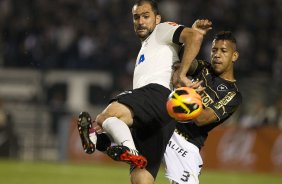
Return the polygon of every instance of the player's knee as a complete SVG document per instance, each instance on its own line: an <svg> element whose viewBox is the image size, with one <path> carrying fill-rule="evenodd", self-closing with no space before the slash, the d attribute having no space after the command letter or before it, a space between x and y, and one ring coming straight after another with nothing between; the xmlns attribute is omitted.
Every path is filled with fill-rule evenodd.
<svg viewBox="0 0 282 184"><path fill-rule="evenodd" d="M96 120L95 120L98 125L102 127L103 122L108 118L111 117L109 114L105 113L99 113L101 114L97 115Z"/></svg>
<svg viewBox="0 0 282 184"><path fill-rule="evenodd" d="M113 102L101 113L97 116L95 121L96 121L99 126L102 126L103 122L109 118L113 117L117 118L125 123L129 126L131 126L133 122L133 114L130 109L126 106L117 102Z"/></svg>
<svg viewBox="0 0 282 184"><path fill-rule="evenodd" d="M105 111L104 111L97 116L95 121L96 121L97 124L102 127L103 123L108 119L113 119L115 118L120 119L120 116L116 113L113 111L107 110Z"/></svg>

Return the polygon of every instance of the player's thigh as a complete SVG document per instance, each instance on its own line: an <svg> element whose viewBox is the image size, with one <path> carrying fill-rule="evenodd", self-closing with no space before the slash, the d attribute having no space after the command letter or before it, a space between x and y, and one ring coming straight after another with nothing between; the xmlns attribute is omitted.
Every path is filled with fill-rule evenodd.
<svg viewBox="0 0 282 184"><path fill-rule="evenodd" d="M111 117L115 117L121 120L128 125L131 126L133 122L133 113L131 109L127 106L123 104L116 101L115 101L110 104L97 116L95 121L100 125L102 125L102 124L107 118Z"/></svg>
<svg viewBox="0 0 282 184"><path fill-rule="evenodd" d="M143 169L135 168L131 173L131 183L134 184L152 184L154 183L154 179L152 175L145 169Z"/></svg>

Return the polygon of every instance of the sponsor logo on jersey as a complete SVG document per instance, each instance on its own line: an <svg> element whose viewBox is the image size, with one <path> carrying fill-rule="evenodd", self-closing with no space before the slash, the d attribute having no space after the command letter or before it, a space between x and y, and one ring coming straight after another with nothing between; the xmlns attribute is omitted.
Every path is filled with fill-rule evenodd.
<svg viewBox="0 0 282 184"><path fill-rule="evenodd" d="M201 94L202 102L205 107L207 107L211 105L211 104L215 102L213 100L204 90Z"/></svg>
<svg viewBox="0 0 282 184"><path fill-rule="evenodd" d="M170 140L168 144L168 146L172 149L177 153L183 157L186 157L188 153L189 152L185 150L177 145L176 143L172 142L172 140Z"/></svg>
<svg viewBox="0 0 282 184"><path fill-rule="evenodd" d="M145 61L145 57L144 54L142 54L139 59L138 61L138 65L139 64Z"/></svg>
<svg viewBox="0 0 282 184"><path fill-rule="evenodd" d="M221 85L217 86L217 91L224 91L228 90L227 86L223 84L219 84Z"/></svg>
<svg viewBox="0 0 282 184"><path fill-rule="evenodd" d="M219 109L230 102L236 95L236 92L232 91L233 92L228 92L227 95L214 105L215 108L218 109Z"/></svg>

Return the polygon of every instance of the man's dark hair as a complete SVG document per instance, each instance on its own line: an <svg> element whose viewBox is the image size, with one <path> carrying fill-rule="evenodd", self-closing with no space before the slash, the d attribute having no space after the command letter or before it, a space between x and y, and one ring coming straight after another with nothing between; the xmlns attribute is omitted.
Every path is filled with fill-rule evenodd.
<svg viewBox="0 0 282 184"><path fill-rule="evenodd" d="M214 37L214 40L228 40L232 42L236 45L236 40L231 31L222 31L218 32Z"/></svg>
<svg viewBox="0 0 282 184"><path fill-rule="evenodd" d="M134 4L135 7L135 5L140 6L146 3L150 4L154 13L156 14L154 15L159 15L159 11L158 4L155 0L136 0Z"/></svg>

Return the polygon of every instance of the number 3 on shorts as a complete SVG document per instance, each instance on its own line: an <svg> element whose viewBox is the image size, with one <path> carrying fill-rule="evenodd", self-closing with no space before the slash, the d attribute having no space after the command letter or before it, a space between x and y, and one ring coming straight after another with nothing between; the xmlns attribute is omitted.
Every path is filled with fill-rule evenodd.
<svg viewBox="0 0 282 184"><path fill-rule="evenodd" d="M181 179L183 182L187 182L190 176L190 173L188 171L184 171L182 176Z"/></svg>

